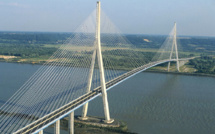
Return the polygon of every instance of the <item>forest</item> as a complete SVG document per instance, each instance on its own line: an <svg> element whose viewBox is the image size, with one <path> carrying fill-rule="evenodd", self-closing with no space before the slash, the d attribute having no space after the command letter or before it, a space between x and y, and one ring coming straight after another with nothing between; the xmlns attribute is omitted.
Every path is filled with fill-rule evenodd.
<svg viewBox="0 0 215 134"><path fill-rule="evenodd" d="M24 58L29 57L35 57L47 55L48 56L52 55L57 49L58 48L52 47L44 47L45 44L55 44L53 45L59 44L63 44L67 38L71 36L71 34L65 33L46 33L22 32L0 32L0 55L6 55L15 56L19 56Z"/></svg>
<svg viewBox="0 0 215 134"><path fill-rule="evenodd" d="M32 63L38 63L32 60L41 58L43 61L42 63L55 52L60 45L65 43L68 39L74 37L75 33L59 33L37 32L0 32L0 55L12 56L16 56L17 58L10 61L15 62L21 59L30 59L25 62ZM129 56L131 53L136 55L136 60L142 63L146 63L150 61L153 57L155 53L160 47L165 40L167 36L163 35L145 35L125 34L121 35L111 34L101 34L101 42L104 47L118 47L116 46L106 45L109 44L114 44L118 42L119 37L126 40L124 45L133 45L131 46L137 49L133 52L135 50L126 50L122 52L126 55L128 59L120 59L117 51L113 50L105 50L103 53L104 59L108 57L112 59L114 65L118 67L123 66L126 68L130 67L125 60L130 60ZM191 60L189 64L194 66L197 70L198 73L214 73L215 60L211 55L215 56L215 37L198 37L178 36L178 43L180 48L179 51L182 49L184 53L179 53L179 57L186 57L186 55L192 56L205 55L198 58ZM0 61L4 61L6 60L0 57Z"/></svg>
<svg viewBox="0 0 215 134"><path fill-rule="evenodd" d="M202 55L201 57L190 60L189 65L193 65L197 70L196 73L202 73L211 74L215 74L215 58L214 58L210 56L206 56Z"/></svg>
<svg viewBox="0 0 215 134"><path fill-rule="evenodd" d="M74 36L76 34L72 33L58 33L26 32L0 32L0 54L4 55L29 56L35 56L47 54L47 55L51 55L56 49L56 47L50 48L44 47L45 44L57 45L62 44L70 37L70 38ZM194 52L207 53L214 54L215 52L215 37L186 37L188 36L180 37L179 35L178 40L179 38L178 43L183 51L190 52ZM149 48L156 49L160 48L160 47L165 40L167 36L163 35L141 35L123 34L125 35L120 35L137 48ZM114 37L116 38L116 42L119 35L108 34L105 34L101 35L101 40L104 45L108 42L113 42L114 44ZM111 38L109 37L112 36Z"/></svg>

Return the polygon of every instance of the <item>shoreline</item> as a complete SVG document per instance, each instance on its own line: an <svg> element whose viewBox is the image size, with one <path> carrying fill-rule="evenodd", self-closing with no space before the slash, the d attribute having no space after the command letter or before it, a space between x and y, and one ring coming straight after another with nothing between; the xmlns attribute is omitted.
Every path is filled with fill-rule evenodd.
<svg viewBox="0 0 215 134"><path fill-rule="evenodd" d="M198 73L194 73L180 72L172 72L174 71L169 72L161 70L155 70L149 69L142 72L156 73L171 74L185 75L190 76L197 76L202 77L200 76L209 77L215 77L215 73L214 75L212 74ZM5 63L11 63L22 64L37 65L42 65L45 63L38 63L24 62L18 62L8 61L10 62L6 61L0 61L0 62Z"/></svg>
<svg viewBox="0 0 215 134"><path fill-rule="evenodd" d="M214 75L210 74L200 73L193 73L179 72L171 72L156 70L147 70L143 72L147 72L151 73L149 72L156 73L170 74L186 75L189 76L197 76L202 77L200 76L204 77L202 76L207 77L215 77L215 73Z"/></svg>

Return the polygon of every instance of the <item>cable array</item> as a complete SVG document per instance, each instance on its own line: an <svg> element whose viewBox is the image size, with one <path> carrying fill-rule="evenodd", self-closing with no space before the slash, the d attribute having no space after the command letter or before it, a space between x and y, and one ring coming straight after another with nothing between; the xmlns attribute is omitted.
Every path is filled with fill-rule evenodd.
<svg viewBox="0 0 215 134"><path fill-rule="evenodd" d="M76 31L71 37L48 59L44 65L40 67L22 87L1 107L0 118L0 133L12 133L38 119L46 115L86 93L87 80L90 68L90 62L91 64L94 43L95 37L95 33L96 32L92 33L90 27L86 27L85 23L81 25L83 31ZM92 24L91 19L88 24Z"/></svg>
<svg viewBox="0 0 215 134"><path fill-rule="evenodd" d="M156 53L154 57L153 57L151 61L153 62L154 61L158 61L165 60L170 58L170 54L172 50L172 58L170 59L176 59L176 52L175 47L173 43L174 43L174 26L173 28L163 43L159 49ZM184 52L183 54L183 49L180 43L180 40L179 39L180 37L176 37L177 46L178 50L178 54L180 58L189 58L190 56L185 54Z"/></svg>
<svg viewBox="0 0 215 134"><path fill-rule="evenodd" d="M95 22L96 18L96 13L94 10L91 15L80 25L71 37L67 39L63 45L32 75L30 79L23 84L17 91L0 109L0 133L9 134L16 131L38 119L65 105L86 93L87 82L91 64L93 52L96 49L95 44L95 36L96 26ZM102 12L101 25L101 38L102 50L106 81L107 82L133 69L141 66L152 61L156 61L168 57L171 50L170 44L171 46L172 36L170 36L166 41L164 47L161 48L153 60L146 59L145 55L137 55L135 48L116 27L110 20L104 12ZM91 91L100 85L100 79L97 58L96 58L91 88Z"/></svg>

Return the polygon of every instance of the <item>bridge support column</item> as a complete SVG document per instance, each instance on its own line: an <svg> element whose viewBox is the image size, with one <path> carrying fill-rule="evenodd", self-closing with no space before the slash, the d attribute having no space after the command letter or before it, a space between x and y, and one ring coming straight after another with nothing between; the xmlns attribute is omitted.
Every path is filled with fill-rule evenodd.
<svg viewBox="0 0 215 134"><path fill-rule="evenodd" d="M54 134L60 134L60 120L56 121L54 128Z"/></svg>
<svg viewBox="0 0 215 134"><path fill-rule="evenodd" d="M178 55L177 42L177 33L176 22L174 25L174 29L173 42L171 51L170 55L170 59L171 61L172 57L173 50L175 47L176 59L176 68L178 72L180 72L179 65ZM168 64L168 68L167 69L169 73L170 67L170 62Z"/></svg>
<svg viewBox="0 0 215 134"><path fill-rule="evenodd" d="M106 86L104 72L103 64L103 60L101 50L100 32L100 1L98 1L97 4L97 26L96 33L97 49L97 55L99 67L100 77L101 86L102 90L102 94L103 102L104 110L105 118L104 122L107 123L111 123L115 120L111 119L110 120L109 107L107 97Z"/></svg>
<svg viewBox="0 0 215 134"><path fill-rule="evenodd" d="M43 130L42 130L37 134L43 134Z"/></svg>
<svg viewBox="0 0 215 134"><path fill-rule="evenodd" d="M86 93L90 92L92 81L94 69L95 62L96 56L96 51L97 49L95 47L96 43L95 41L93 56L92 57L91 66L88 79L87 89ZM83 107L82 116L78 118L82 120L87 120L88 119L87 115L88 107L88 101Z"/></svg>
<svg viewBox="0 0 215 134"><path fill-rule="evenodd" d="M97 4L97 15L96 26L97 24L96 29L96 42L95 42L97 46L96 45L97 52L97 56L99 68L100 78L102 93L103 102L105 118L104 122L109 123L111 123L115 120L110 119L109 108L107 97L106 86L104 72L103 64L103 60L101 50L100 32L100 1L98 1Z"/></svg>
<svg viewBox="0 0 215 134"><path fill-rule="evenodd" d="M69 114L69 127L68 125L69 130L69 134L74 134L74 112L73 112Z"/></svg>
<svg viewBox="0 0 215 134"><path fill-rule="evenodd" d="M174 42L173 42L171 51L170 55L170 59L171 61L173 50L174 46ZM170 69L170 64L172 63L168 62L168 66L167 70L169 73Z"/></svg>
<svg viewBox="0 0 215 134"><path fill-rule="evenodd" d="M97 4L97 13L96 28L95 45L95 49L92 58L91 64L91 68L88 79L87 92L88 93L90 91L92 79L94 66L95 62L95 58L97 54L97 56L99 68L100 78L102 93L103 102L105 118L104 122L109 123L111 123L115 120L111 119L110 120L109 107L107 98L106 85L104 71L103 64L103 60L101 50L100 32L100 1L98 1ZM86 121L88 119L86 115L87 115L88 105L88 103L86 103L83 107L82 117L79 118Z"/></svg>

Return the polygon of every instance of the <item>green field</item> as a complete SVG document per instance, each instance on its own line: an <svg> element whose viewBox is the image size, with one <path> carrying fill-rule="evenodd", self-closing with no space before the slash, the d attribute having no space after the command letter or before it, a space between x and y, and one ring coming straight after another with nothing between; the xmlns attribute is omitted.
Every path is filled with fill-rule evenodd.
<svg viewBox="0 0 215 134"><path fill-rule="evenodd" d="M85 59L89 56L89 53L93 51L93 48L89 46L66 46L62 48L61 45L70 37L75 35L72 33L23 33L17 32L13 33L7 32L0 32L0 61L9 62L29 63L36 64L41 64L45 63L54 52L58 50L61 51L66 48L68 53L74 53L76 55ZM132 69L130 62L135 59L141 65L148 63L152 60L154 56L159 49L166 37L166 36L137 35L123 35L133 44L125 44L124 47L116 46L108 46L106 42L110 42L106 34L104 37L102 35L102 48L103 56L104 60L110 60L116 69ZM214 57L215 53L215 38L209 37L178 37L180 40L180 47L184 51L179 51L179 57L185 57L202 56L202 57L191 61L187 63L180 68L182 72L193 73L213 73L215 69L214 61L208 58L201 59L205 56ZM166 67L162 66L158 66L150 70L155 70L166 71ZM62 59L52 59L52 61L58 62ZM174 67L172 66L171 70L175 71ZM68 60L72 63L74 60ZM203 66L207 64L207 67ZM82 61L80 58L80 62ZM114 41L111 42L114 43Z"/></svg>

